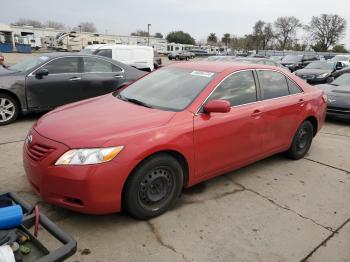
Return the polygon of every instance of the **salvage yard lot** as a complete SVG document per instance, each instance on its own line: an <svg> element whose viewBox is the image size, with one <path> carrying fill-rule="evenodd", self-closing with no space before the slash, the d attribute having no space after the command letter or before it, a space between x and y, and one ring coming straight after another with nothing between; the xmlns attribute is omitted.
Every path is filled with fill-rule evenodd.
<svg viewBox="0 0 350 262"><path fill-rule="evenodd" d="M185 190L176 206L162 216L146 222L135 220L122 213L105 216L94 216L84 215L46 204L33 193L27 181L22 165L22 146L29 129L42 114L33 114L21 118L13 124L0 127L0 184L6 186L6 190L10 190L18 193L32 204L38 202L42 211L63 229L73 235L78 243L78 251L69 261L258 261L350 261L350 210L349 206L350 192L350 124L337 121L328 121L321 131L316 137L308 154L304 159L297 161L290 160L281 155L274 156L242 169L232 172ZM12 64L31 55L10 54L5 56L7 63ZM42 231L40 237L46 245L53 247L57 244ZM166 57L162 59L165 64L169 63Z"/></svg>
<svg viewBox="0 0 350 262"><path fill-rule="evenodd" d="M334 121L328 122L317 136L309 153L306 158L298 161L292 161L279 155L263 160L253 165L211 180L184 191L179 203L169 212L159 217L146 222L135 220L123 214L117 214L105 216L91 216L78 214L67 210L45 204L33 194L29 186L22 167L21 147L28 130L40 115L32 115L20 118L15 124L1 127L0 146L0 183L10 190L17 192L31 203L39 202L41 209L56 223L75 237L79 244L77 254L68 261L166 261L199 261L301 261L306 258L310 261L348 261L350 256L349 246L350 242L350 211L348 201L350 197L350 124ZM45 243L54 245L48 238Z"/></svg>

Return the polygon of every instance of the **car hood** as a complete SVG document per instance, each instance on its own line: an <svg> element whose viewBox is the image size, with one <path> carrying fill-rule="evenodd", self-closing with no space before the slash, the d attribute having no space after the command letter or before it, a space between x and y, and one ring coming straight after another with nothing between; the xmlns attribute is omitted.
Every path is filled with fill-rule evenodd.
<svg viewBox="0 0 350 262"><path fill-rule="evenodd" d="M0 65L0 75L1 77L10 76L17 75L21 74L21 72L15 71L10 70L5 68Z"/></svg>
<svg viewBox="0 0 350 262"><path fill-rule="evenodd" d="M120 100L111 94L106 95L74 103L60 107L50 112L39 119L34 128L38 133L47 138L64 144L71 148L92 147L100 147L111 141L122 139L131 135L147 131L164 125L169 122L176 113L174 112L148 108Z"/></svg>
<svg viewBox="0 0 350 262"><path fill-rule="evenodd" d="M349 108L350 110L350 86L336 86L328 84L324 84L326 85L318 85L317 87L321 89L327 94L328 102L328 106L347 108Z"/></svg>
<svg viewBox="0 0 350 262"><path fill-rule="evenodd" d="M332 70L326 69L307 69L303 68L305 69L298 70L294 73L297 75L320 75L326 73L330 73L328 74L332 73Z"/></svg>

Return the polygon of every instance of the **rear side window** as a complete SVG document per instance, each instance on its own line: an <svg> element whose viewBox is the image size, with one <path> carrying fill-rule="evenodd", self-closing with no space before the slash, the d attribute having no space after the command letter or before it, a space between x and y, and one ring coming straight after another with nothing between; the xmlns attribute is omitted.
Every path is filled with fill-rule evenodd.
<svg viewBox="0 0 350 262"><path fill-rule="evenodd" d="M257 101L256 87L254 77L252 71L243 71L234 74L230 76L221 83L209 98L208 101L219 99L226 100L230 102L231 106L235 106L249 103Z"/></svg>
<svg viewBox="0 0 350 262"><path fill-rule="evenodd" d="M269 99L276 98L284 96L289 95L289 91L286 78L283 74L277 72L265 70L259 70L261 71L257 71L262 90L262 95L264 100Z"/></svg>
<svg viewBox="0 0 350 262"><path fill-rule="evenodd" d="M295 94L300 93L302 92L299 86L288 78L287 77L287 81L290 95L291 94Z"/></svg>
<svg viewBox="0 0 350 262"><path fill-rule="evenodd" d="M63 58L59 58L52 61L47 64L42 68L44 68L48 70L49 74L54 74L73 73L78 73L79 58L77 57L65 57Z"/></svg>
<svg viewBox="0 0 350 262"><path fill-rule="evenodd" d="M112 50L110 49L100 49L98 51L97 49L94 53L95 55L104 56L102 57L112 58Z"/></svg>
<svg viewBox="0 0 350 262"><path fill-rule="evenodd" d="M84 72L89 73L106 73L117 72L121 71L121 69L113 64L109 62L104 60L91 57L84 57Z"/></svg>

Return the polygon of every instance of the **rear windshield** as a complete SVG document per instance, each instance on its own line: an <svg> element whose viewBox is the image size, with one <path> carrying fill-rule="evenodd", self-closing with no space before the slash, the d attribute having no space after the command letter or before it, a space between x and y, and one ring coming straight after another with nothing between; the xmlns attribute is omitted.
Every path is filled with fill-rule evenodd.
<svg viewBox="0 0 350 262"><path fill-rule="evenodd" d="M92 54L96 55L103 56L103 57L112 58L112 49L98 49Z"/></svg>
<svg viewBox="0 0 350 262"><path fill-rule="evenodd" d="M304 68L311 69L332 70L334 67L334 63L320 62L313 62L311 63Z"/></svg>
<svg viewBox="0 0 350 262"><path fill-rule="evenodd" d="M211 81L216 75L214 72L208 72L175 68L165 68L156 71L135 82L120 93L120 95L126 99L135 99L143 103L155 108L174 111L181 111L191 104L192 102Z"/></svg>
<svg viewBox="0 0 350 262"><path fill-rule="evenodd" d="M302 56L300 55L289 55L285 56L282 60L284 63L284 61L293 62L300 62L302 60Z"/></svg>

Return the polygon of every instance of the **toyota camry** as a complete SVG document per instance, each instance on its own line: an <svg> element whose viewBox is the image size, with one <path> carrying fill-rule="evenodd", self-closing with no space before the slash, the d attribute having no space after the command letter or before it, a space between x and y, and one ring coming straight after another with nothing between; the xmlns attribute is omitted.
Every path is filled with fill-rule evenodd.
<svg viewBox="0 0 350 262"><path fill-rule="evenodd" d="M280 68L258 65L218 62L191 62L187 63L176 63L158 70L131 84L121 91L59 107L40 118L30 131L23 148L24 167L33 190L48 202L80 212L94 214L106 214L124 210L136 218L147 219L160 215L173 205L184 187L189 187L208 179L242 167L277 153L284 152L292 159L301 159L308 152L313 139L324 123L327 99L323 91L312 87L296 76Z"/></svg>

